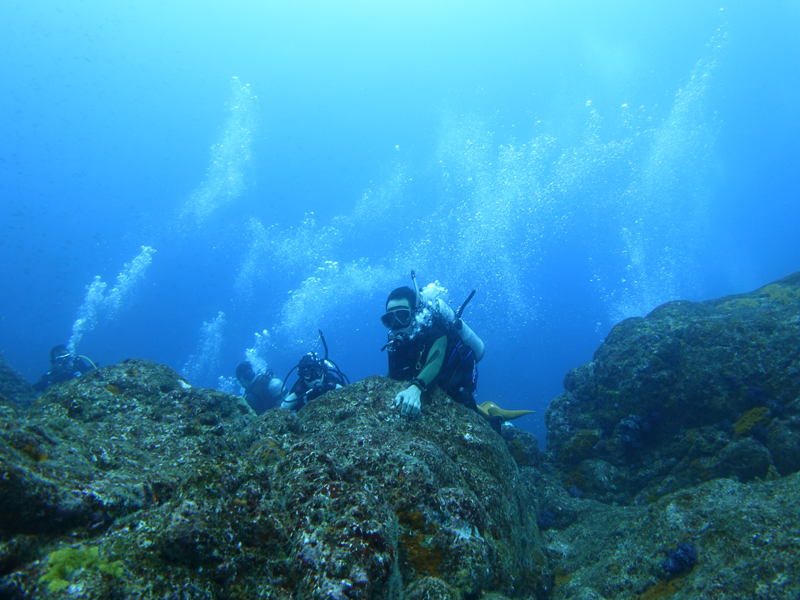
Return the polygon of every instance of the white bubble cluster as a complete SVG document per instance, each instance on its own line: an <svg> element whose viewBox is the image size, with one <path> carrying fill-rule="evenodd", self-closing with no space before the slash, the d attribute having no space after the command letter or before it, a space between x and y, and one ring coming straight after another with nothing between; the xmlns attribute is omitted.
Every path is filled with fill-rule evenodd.
<svg viewBox="0 0 800 600"><path fill-rule="evenodd" d="M253 135L257 122L256 99L248 84L242 84L235 76L232 80L232 95L228 105L229 114L220 138L210 149L211 156L203 181L190 195L182 211L183 216L191 215L199 222L203 222L220 207L238 198L245 189L245 180L246 168L252 157L252 147Z"/></svg>
<svg viewBox="0 0 800 600"><path fill-rule="evenodd" d="M645 312L691 285L692 262L698 251L697 236L709 195L709 164L718 128L703 106L725 36L718 31L661 124L643 108L623 107L619 122L608 128L592 102L581 107L583 124L570 143L554 138L537 122L529 139L496 141L492 127L476 117L450 113L443 118L433 168L420 176L399 161L385 178L367 189L351 210L323 223L310 213L294 227L266 226L253 218L248 225L249 247L236 279L237 295L249 302L266 294L281 306L278 323L270 329L273 345L293 351L309 351L318 344L317 330L344 319L375 320L389 291L400 285L410 285L408 274L413 268L422 279L443 281L460 299L473 289L479 290L469 308L471 322L479 323L492 335L504 336L539 319L540 271L562 260L551 248L567 247L588 261L594 293L607 305L611 322ZM273 292L277 285L287 294L282 297Z"/></svg>
<svg viewBox="0 0 800 600"><path fill-rule="evenodd" d="M394 273L384 267L373 267L365 260L342 264L328 261L319 267L313 275L303 280L298 289L292 291L282 309L280 325L275 330L280 335L284 346L296 351L306 351L314 349L319 345L318 329L325 329L329 326L338 324L342 319L348 319L357 311L367 318L371 316L367 300L377 292L386 290L397 277Z"/></svg>
<svg viewBox="0 0 800 600"><path fill-rule="evenodd" d="M235 377L231 376L226 376L220 375L214 388L229 395L243 395L244 391L238 383Z"/></svg>
<svg viewBox="0 0 800 600"><path fill-rule="evenodd" d="M253 347L246 349L245 354L245 359L250 362L253 368L256 373L261 373L267 370L270 356L275 350L269 331L265 329L261 332L254 333L254 342Z"/></svg>
<svg viewBox="0 0 800 600"><path fill-rule="evenodd" d="M706 223L706 211L711 195L711 165L719 124L708 115L704 105L727 35L721 27L706 46L705 55L694 66L687 84L677 91L669 113L661 125L648 132L650 143L645 159L630 179L629 185L621 195L616 212L625 215L625 220L617 227L622 255L627 259L623 272L614 273L597 271L597 280L604 282L601 289L609 303L612 323L633 316L643 316L660 304L679 297L695 285L693 265L701 248L698 243Z"/></svg>
<svg viewBox="0 0 800 600"><path fill-rule="evenodd" d="M117 277L115 284L106 297L104 301L105 306L110 318L118 311L123 302L130 294L133 287L139 280L143 278L145 271L152 261L152 254L156 251L152 248L147 246L142 246L142 252L130 263L126 263L124 267Z"/></svg>
<svg viewBox="0 0 800 600"><path fill-rule="evenodd" d="M71 353L77 353L77 347L84 334L94 329L100 319L113 319L124 303L130 296L136 283L142 279L147 268L150 264L155 250L148 246L143 246L140 254L130 263L126 263L117 277L114 287L106 294L107 283L103 282L100 276L96 276L89 286L83 303L79 309L77 318L73 324L71 336L67 346Z"/></svg>
<svg viewBox="0 0 800 600"><path fill-rule="evenodd" d="M226 324L225 312L220 311L213 320L203 323L200 329L200 340L195 353L191 355L185 364L182 372L185 378L193 385L198 385L206 387L210 387L218 383L218 376L222 344L224 340L224 328Z"/></svg>

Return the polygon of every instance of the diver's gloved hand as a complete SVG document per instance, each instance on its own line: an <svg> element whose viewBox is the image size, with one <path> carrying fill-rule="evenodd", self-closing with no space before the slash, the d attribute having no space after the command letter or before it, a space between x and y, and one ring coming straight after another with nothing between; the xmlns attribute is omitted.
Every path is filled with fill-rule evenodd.
<svg viewBox="0 0 800 600"><path fill-rule="evenodd" d="M394 403L395 407L400 407L402 416L412 417L416 416L420 411L421 405L421 390L416 385L412 385L395 396Z"/></svg>

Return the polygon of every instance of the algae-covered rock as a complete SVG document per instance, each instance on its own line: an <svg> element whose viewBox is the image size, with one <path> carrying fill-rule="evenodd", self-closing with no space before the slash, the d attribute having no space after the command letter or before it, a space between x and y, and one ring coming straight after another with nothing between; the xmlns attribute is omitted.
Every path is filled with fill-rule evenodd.
<svg viewBox="0 0 800 600"><path fill-rule="evenodd" d="M228 469L242 449L233 434L255 418L243 399L193 387L168 368L145 361L131 361L93 372L60 385L52 386L24 415L5 422L0 430L0 458L3 467L0 482L0 531L4 534L31 534L74 531L77 526L101 531L117 518L171 497L177 484L211 471Z"/></svg>
<svg viewBox="0 0 800 600"><path fill-rule="evenodd" d="M569 372L565 378L565 393L554 400L546 412L548 450L565 475L565 486L577 485L589 496L607 502L639 502L719 477L730 477L745 481L766 477L774 471L785 476L800 468L800 272L751 293L698 303L679 301L661 305L644 318L634 318L618 323L595 353L593 361Z"/></svg>
<svg viewBox="0 0 800 600"><path fill-rule="evenodd" d="M39 583L46 583L49 591L56 592L69 588L81 575L86 577L89 572L94 571L98 574L104 574L119 578L124 572L123 562L119 560L111 562L102 559L98 547L86 548L80 545L76 547L68 546L52 552L46 557L46 572L39 578Z"/></svg>
<svg viewBox="0 0 800 600"><path fill-rule="evenodd" d="M0 598L45 598L67 593L86 598L430 598L506 597L545 598L550 575L537 528L532 467L539 455L533 437L523 432L507 432L508 443L475 414L436 391L416 420L403 419L393 408L393 398L403 385L377 376L322 396L296 414L277 408L257 417L242 398L193 387L167 367L133 359L50 388L28 411L3 421L0 436Z"/></svg>
<svg viewBox="0 0 800 600"><path fill-rule="evenodd" d="M0 407L16 409L28 407L35 398L35 393L31 386L19 372L15 369L0 355Z"/></svg>
<svg viewBox="0 0 800 600"><path fill-rule="evenodd" d="M555 572L552 600L575 600L582 598L633 600L720 598L743 600L758 598L795 600L800 592L800 582L797 577L800 546L800 475L795 474L775 481L746 484L723 478L670 494L646 506L612 506L588 499L574 500L579 518L567 530L551 529L543 533L545 546ZM695 561L686 560L686 549L695 555ZM673 559L683 549L684 561Z"/></svg>

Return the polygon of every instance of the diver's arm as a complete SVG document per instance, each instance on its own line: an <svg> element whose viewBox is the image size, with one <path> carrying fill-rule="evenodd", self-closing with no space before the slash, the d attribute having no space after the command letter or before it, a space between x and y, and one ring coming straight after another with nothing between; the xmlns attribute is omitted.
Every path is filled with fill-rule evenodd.
<svg viewBox="0 0 800 600"><path fill-rule="evenodd" d="M442 336L435 341L427 355L427 361L417 377L411 381L410 385L396 396L394 402L395 406L400 407L402 416L413 417L421 411L421 395L430 385L438 375L442 368L447 342L446 336Z"/></svg>
<svg viewBox="0 0 800 600"><path fill-rule="evenodd" d="M396 396L394 400L395 407L399 407L402 415L408 417L413 417L421 411L421 395L441 372L447 345L447 336L442 336L435 341L427 355L426 363L416 378L412 380L410 385Z"/></svg>
<svg viewBox="0 0 800 600"><path fill-rule="evenodd" d="M435 341L427 355L427 361L417 377L424 384L426 389L428 388L441 371L447 346L447 337L443 335Z"/></svg>
<svg viewBox="0 0 800 600"><path fill-rule="evenodd" d="M298 410L302 405L302 398L298 398L298 397L293 391L283 400L281 404L281 408L293 410Z"/></svg>
<svg viewBox="0 0 800 600"><path fill-rule="evenodd" d="M288 396L282 401L281 406L283 408L294 410L299 410L305 403L305 397L309 390L307 386L304 385L302 379L298 379L290 389Z"/></svg>

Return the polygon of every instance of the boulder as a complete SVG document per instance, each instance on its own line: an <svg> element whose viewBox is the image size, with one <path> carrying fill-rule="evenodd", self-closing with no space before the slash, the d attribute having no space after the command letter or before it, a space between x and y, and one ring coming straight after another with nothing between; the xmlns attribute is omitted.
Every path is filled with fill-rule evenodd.
<svg viewBox="0 0 800 600"><path fill-rule="evenodd" d="M66 592L84 598L449 598L460 600L493 592L496 598L544 598L551 579L536 520L533 468L539 453L529 434L508 432L509 444L476 414L436 391L415 420L404 419L393 408L393 398L404 385L376 376L322 396L296 413L275 408L257 417L242 398L194 387L168 368L142 360L129 360L51 388L28 410L4 421L0 430L0 598L46 598Z"/></svg>
<svg viewBox="0 0 800 600"><path fill-rule="evenodd" d="M549 529L543 532L544 545L554 572L554 582L550 597L554 600L636 600L718 598L749 600L756 598L796 599L800 590L800 583L797 579L797 557L800 551L800 473L772 481L743 483L730 478L721 478L665 495L646 506L605 504L589 498L577 499L563 495L560 499L561 509L573 512L577 517L569 527Z"/></svg>
<svg viewBox="0 0 800 600"><path fill-rule="evenodd" d="M570 371L565 378L565 392L551 403L546 413L548 453L563 473L564 487L576 486L590 497L609 503L645 503L662 495L720 477L730 477L744 482L788 475L800 470L800 333L800 272L750 293L699 303L677 301L662 305L643 318L630 318L615 326L589 363Z"/></svg>

